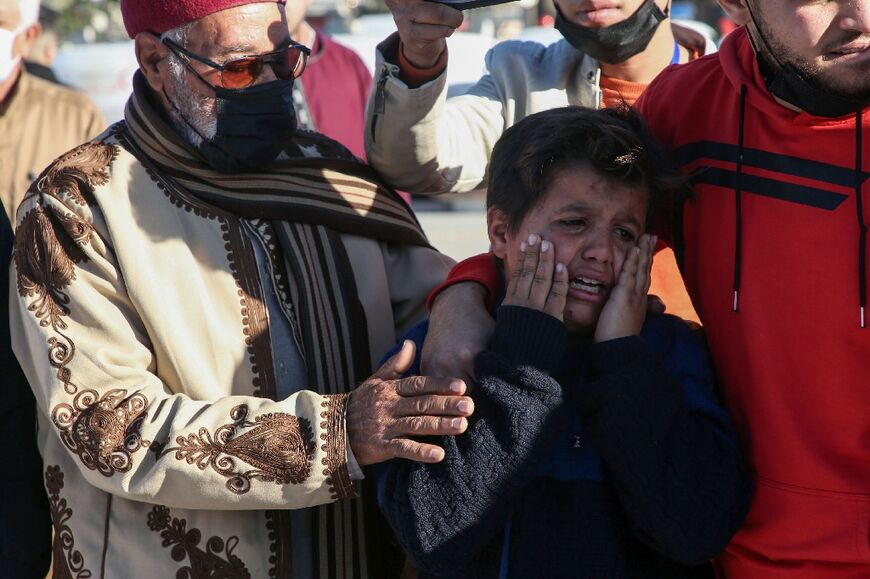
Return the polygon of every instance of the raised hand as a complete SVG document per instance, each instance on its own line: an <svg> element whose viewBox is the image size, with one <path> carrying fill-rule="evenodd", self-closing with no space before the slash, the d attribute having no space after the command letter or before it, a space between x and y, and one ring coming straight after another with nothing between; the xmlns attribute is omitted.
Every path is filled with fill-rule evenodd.
<svg viewBox="0 0 870 579"><path fill-rule="evenodd" d="M563 321L568 285L568 274L564 264L554 264L555 248L551 242L542 239L536 234L531 234L528 239L520 244L515 267L509 279L502 305L515 305L537 310Z"/></svg>
<svg viewBox="0 0 870 579"><path fill-rule="evenodd" d="M602 310L596 327L594 341L599 342L639 334L646 316L648 305L647 295L650 287L650 274L653 258L653 253L657 240L655 236L644 234L640 238L637 246L628 251L616 284Z"/></svg>
<svg viewBox="0 0 870 579"><path fill-rule="evenodd" d="M474 411L472 399L464 395L466 386L463 380L422 376L401 378L411 365L415 356L415 344L407 340L400 351L389 360L371 377L354 390L349 397L346 420L349 443L359 465L373 464L394 458L400 458L431 463L442 461L445 453L440 447L416 441L412 437L461 434L468 426L467 417Z"/></svg>
<svg viewBox="0 0 870 579"><path fill-rule="evenodd" d="M462 12L443 4L422 0L385 0L393 16L402 42L405 57L414 65L420 68L430 68L435 64L446 46L446 38L451 36L457 27L461 26L463 19Z"/></svg>

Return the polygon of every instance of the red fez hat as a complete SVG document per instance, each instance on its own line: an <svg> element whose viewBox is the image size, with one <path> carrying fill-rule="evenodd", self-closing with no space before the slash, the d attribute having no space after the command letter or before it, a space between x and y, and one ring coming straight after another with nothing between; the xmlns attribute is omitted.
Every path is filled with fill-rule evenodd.
<svg viewBox="0 0 870 579"><path fill-rule="evenodd" d="M123 20L129 36L133 38L141 32L150 32L158 35L216 12L243 5L257 3L272 3L285 4L286 0L121 0L121 9Z"/></svg>

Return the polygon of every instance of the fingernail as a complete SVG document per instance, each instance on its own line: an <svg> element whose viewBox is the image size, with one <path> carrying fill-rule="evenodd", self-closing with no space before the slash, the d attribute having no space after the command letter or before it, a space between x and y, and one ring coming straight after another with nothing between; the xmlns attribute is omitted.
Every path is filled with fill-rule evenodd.
<svg viewBox="0 0 870 579"><path fill-rule="evenodd" d="M457 393L462 393L464 390L464 384L460 381L455 381L450 383L449 387L450 391L459 394Z"/></svg>
<svg viewBox="0 0 870 579"><path fill-rule="evenodd" d="M462 420L464 419L459 418L455 418L451 420L450 424L452 429L460 429L462 425Z"/></svg>
<svg viewBox="0 0 870 579"><path fill-rule="evenodd" d="M528 247L526 242L524 240L520 245L520 250L521 252L525 252L526 251Z"/></svg>
<svg viewBox="0 0 870 579"><path fill-rule="evenodd" d="M471 409L471 403L467 401L463 401L459 402L458 407L459 411L465 413L469 412Z"/></svg>
<svg viewBox="0 0 870 579"><path fill-rule="evenodd" d="M431 460L436 460L440 458L440 451L436 450L433 449L428 452L428 458L433 459Z"/></svg>
<svg viewBox="0 0 870 579"><path fill-rule="evenodd" d="M560 273L565 269L565 267L562 263L558 263L556 266L556 271Z"/></svg>
<svg viewBox="0 0 870 579"><path fill-rule="evenodd" d="M534 246L538 241L538 236L535 234L530 234L528 240L529 247L530 246Z"/></svg>
<svg viewBox="0 0 870 579"><path fill-rule="evenodd" d="M547 252L550 248L551 243L547 241L543 241L541 245L541 251L543 252Z"/></svg>

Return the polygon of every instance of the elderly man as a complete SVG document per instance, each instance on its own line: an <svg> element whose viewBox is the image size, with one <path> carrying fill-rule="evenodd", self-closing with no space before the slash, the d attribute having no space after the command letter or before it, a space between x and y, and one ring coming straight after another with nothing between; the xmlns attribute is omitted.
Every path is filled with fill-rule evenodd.
<svg viewBox="0 0 870 579"><path fill-rule="evenodd" d="M45 479L55 531L54 570L63 576L219 577L395 577L402 564L369 501L374 496L359 467L396 457L433 462L443 459L443 449L411 439L416 436L463 432L473 407L461 381L445 379L398 379L414 356L411 346L369 378L373 364L422 313L425 295L452 264L429 246L407 207L341 146L321 135L295 130L291 96L293 81L305 67L307 49L291 41L282 3L275 0L126 0L120 6L140 64L124 121L57 160L37 178L20 208L14 255L13 346L37 398Z"/></svg>
<svg viewBox="0 0 870 579"><path fill-rule="evenodd" d="M43 168L63 152L99 134L105 127L105 121L96 106L84 95L36 77L24 69L22 61L28 57L42 30L38 21L40 0L0 0L0 198L12 223L16 209L30 183Z"/></svg>

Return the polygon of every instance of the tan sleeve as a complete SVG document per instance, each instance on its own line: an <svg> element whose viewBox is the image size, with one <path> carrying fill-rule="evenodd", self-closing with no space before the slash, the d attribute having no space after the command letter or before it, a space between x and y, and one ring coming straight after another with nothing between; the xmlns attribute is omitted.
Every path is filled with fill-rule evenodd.
<svg viewBox="0 0 870 579"><path fill-rule="evenodd" d="M345 395L323 396L305 390L279 402L248 396L231 396L195 401L183 393L173 393L161 379L145 326L128 297L121 271L106 237L100 235L102 221L97 208L74 194L30 195L19 213L11 286L10 307L13 348L35 393L38 406L57 438L48 444L67 451L91 485L128 499L188 509L246 509L303 508L351 496L354 490L346 471Z"/></svg>
<svg viewBox="0 0 870 579"><path fill-rule="evenodd" d="M368 160L392 186L416 194L462 193L479 188L485 180L487 164L491 151L504 129L503 97L490 76L485 74L465 95L447 99L447 72L418 88L410 89L399 77L399 66L385 57L395 39L391 37L379 45L372 93L367 105L365 143Z"/></svg>

